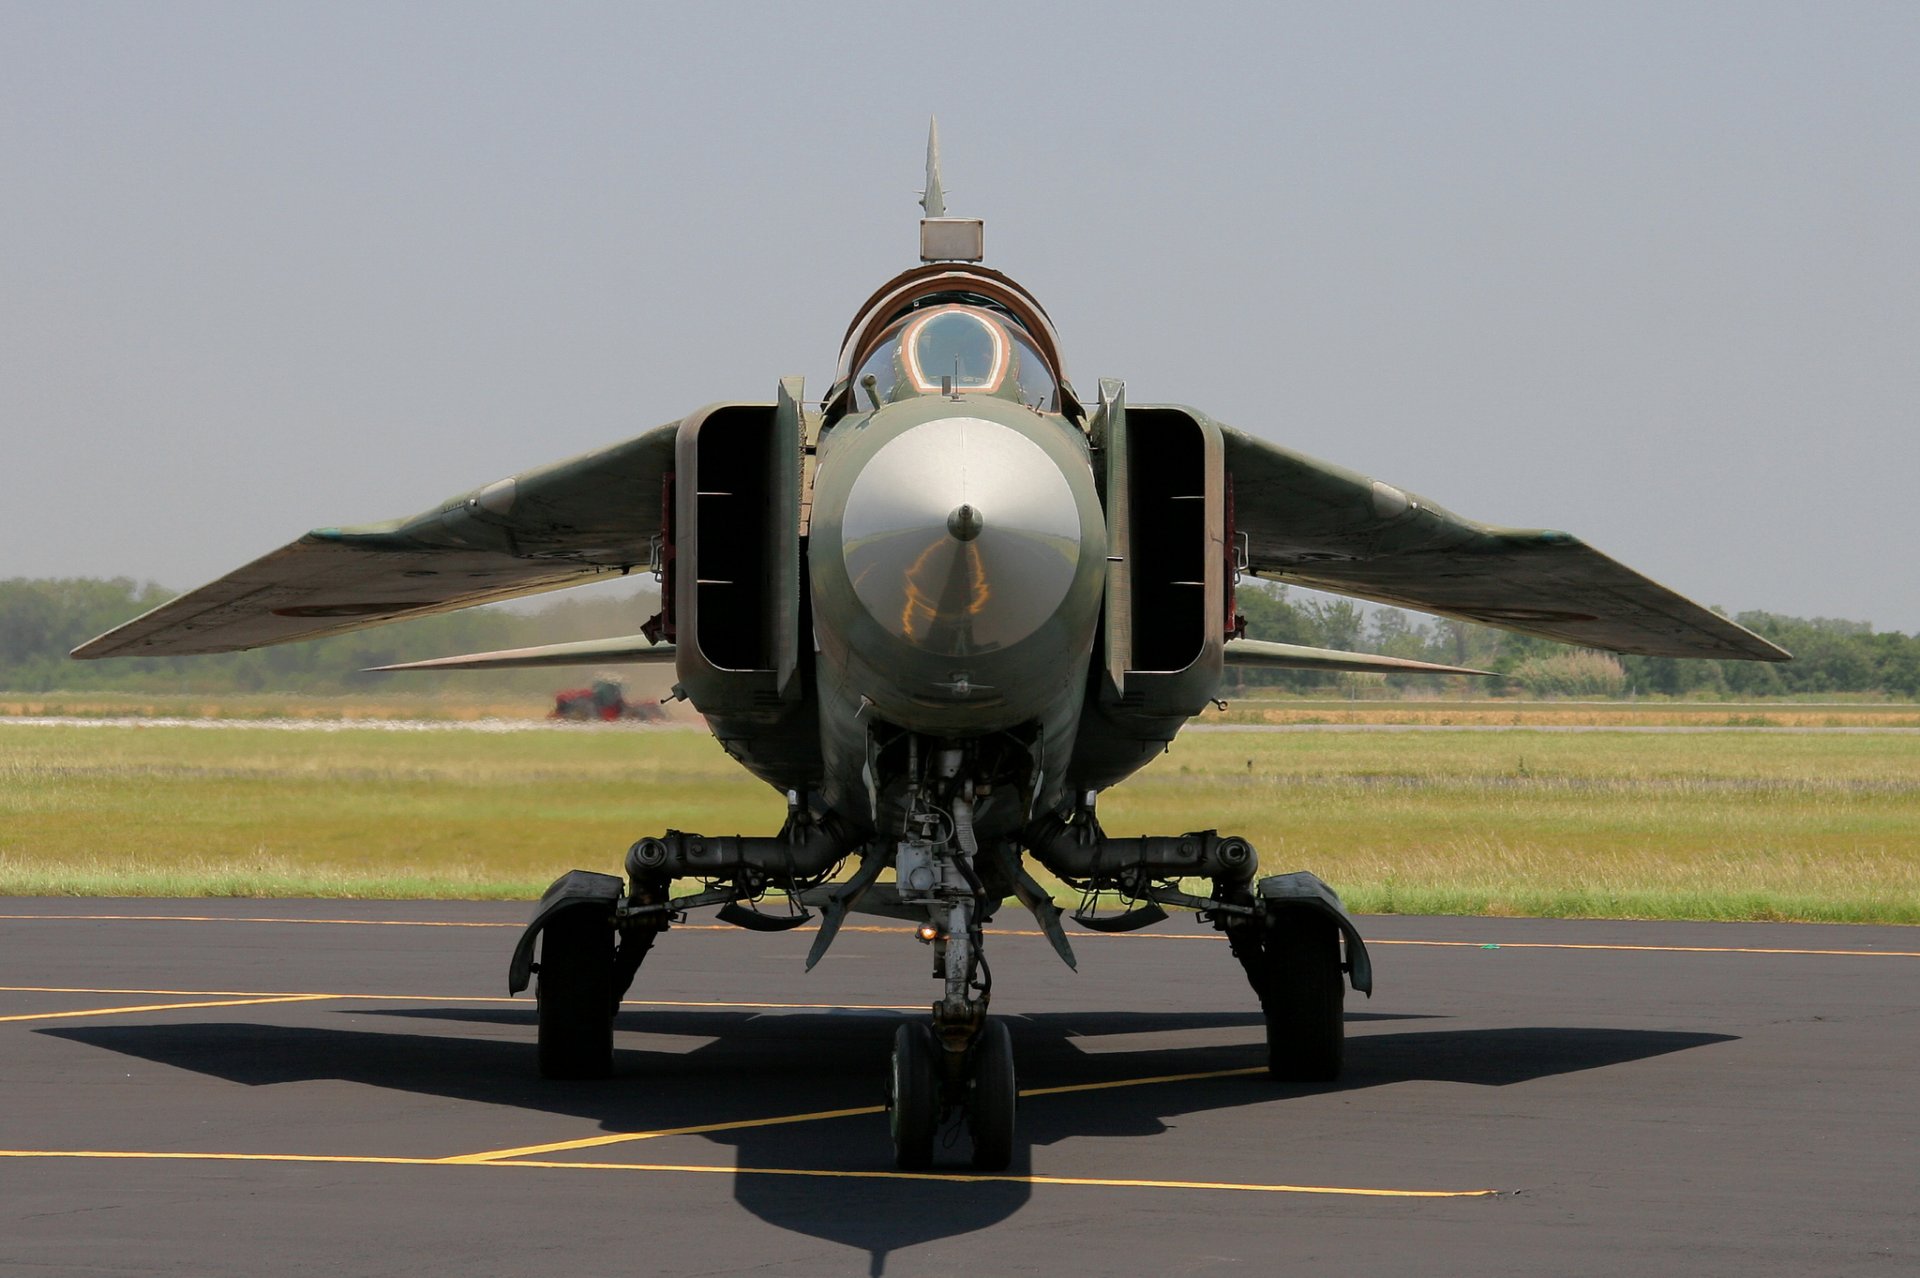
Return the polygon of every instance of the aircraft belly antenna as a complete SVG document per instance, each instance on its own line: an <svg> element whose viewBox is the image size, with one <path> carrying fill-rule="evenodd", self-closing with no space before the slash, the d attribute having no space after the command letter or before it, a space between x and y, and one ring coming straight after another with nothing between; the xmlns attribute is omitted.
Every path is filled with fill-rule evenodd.
<svg viewBox="0 0 1920 1278"><path fill-rule="evenodd" d="M923 210L920 256L923 262L950 261L977 262L983 260L983 222L979 220L947 217L940 168L937 117L931 117L927 149L925 186L919 201Z"/></svg>

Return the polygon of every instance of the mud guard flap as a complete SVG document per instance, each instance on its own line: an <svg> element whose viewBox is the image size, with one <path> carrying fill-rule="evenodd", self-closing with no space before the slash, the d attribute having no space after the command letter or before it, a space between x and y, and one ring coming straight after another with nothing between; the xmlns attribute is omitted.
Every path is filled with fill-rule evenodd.
<svg viewBox="0 0 1920 1278"><path fill-rule="evenodd" d="M528 987L533 969L533 952L537 937L549 921L562 911L583 906L606 907L610 913L626 893L624 880L617 876L581 870L573 870L557 879L544 893L533 918L517 943L510 963L509 992L516 995Z"/></svg>
<svg viewBox="0 0 1920 1278"><path fill-rule="evenodd" d="M1372 975L1370 959L1365 943L1336 893L1309 871L1263 877L1256 885L1256 896L1263 902L1275 906L1304 907L1314 909L1331 917L1344 937L1349 981L1354 990L1372 997Z"/></svg>

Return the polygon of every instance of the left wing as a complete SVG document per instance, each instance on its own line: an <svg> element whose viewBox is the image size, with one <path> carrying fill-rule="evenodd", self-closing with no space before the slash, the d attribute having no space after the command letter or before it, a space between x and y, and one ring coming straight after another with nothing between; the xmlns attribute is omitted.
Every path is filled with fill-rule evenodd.
<svg viewBox="0 0 1920 1278"><path fill-rule="evenodd" d="M1222 426L1227 470L1232 480L1234 531L1244 537L1249 570L1263 577L1434 613L1589 647L1642 655L1784 661L1791 655L1752 632L1639 574L1564 532L1496 527L1466 519L1409 492Z"/></svg>
<svg viewBox="0 0 1920 1278"><path fill-rule="evenodd" d="M673 466L677 421L616 445L486 485L412 518L353 528L323 528L92 640L72 652L76 658L217 653L315 638L578 584L652 565L663 512L663 479Z"/></svg>

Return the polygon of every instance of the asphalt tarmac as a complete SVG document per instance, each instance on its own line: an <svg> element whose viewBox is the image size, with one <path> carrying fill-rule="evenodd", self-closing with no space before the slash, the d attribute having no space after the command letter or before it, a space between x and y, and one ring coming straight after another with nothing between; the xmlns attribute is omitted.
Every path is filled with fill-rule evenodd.
<svg viewBox="0 0 1920 1278"><path fill-rule="evenodd" d="M893 1172L879 1100L892 1024L932 1001L929 955L904 930L848 930L813 974L801 970L810 931L765 936L712 926L675 928L651 955L618 1022L616 1078L564 1085L535 1075L532 1000L505 998L506 961L526 906L465 903L0 900L0 1274L1214 1274L1913 1274L1920 1271L1920 928L1369 918L1378 996L1348 999L1348 1073L1336 1087L1269 1082L1255 1002L1220 940L1186 919L1117 939L1076 931L1077 975L1030 933L990 936L998 1012L1010 1018L1023 1087L1018 1152L1007 1175L972 1175L962 1136L927 1176Z"/></svg>

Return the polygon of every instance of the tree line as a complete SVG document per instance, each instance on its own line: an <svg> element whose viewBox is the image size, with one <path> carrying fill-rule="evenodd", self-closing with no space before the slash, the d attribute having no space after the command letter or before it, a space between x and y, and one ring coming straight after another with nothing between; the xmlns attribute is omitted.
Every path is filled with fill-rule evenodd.
<svg viewBox="0 0 1920 1278"><path fill-rule="evenodd" d="M66 654L81 643L168 600L170 591L131 579L14 579L0 581L0 689L17 692L108 690L197 694L282 691L324 695L385 689L390 676L365 673L367 667L446 655L632 633L657 609L657 599L641 587L615 597L599 591L576 592L534 611L488 607L424 618L315 641L212 656L72 661ZM1874 631L1869 623L1748 611L1733 619L1794 653L1789 663L1667 659L1595 653L1482 626L1243 580L1236 599L1252 638L1387 655L1491 670L1507 676L1484 691L1576 696L1651 695L1749 698L1842 693L1920 699L1920 636ZM491 674L406 675L410 691L444 686L547 689L556 672L537 670ZM1305 692L1340 688L1343 676L1302 671L1234 671L1238 686L1277 685ZM1420 691L1455 690L1459 680L1435 676L1395 676L1394 685Z"/></svg>
<svg viewBox="0 0 1920 1278"><path fill-rule="evenodd" d="M537 611L484 607L380 626L330 638L226 654L74 661L67 654L78 645L169 600L174 592L128 579L22 579L0 580L0 688L11 692L86 691L205 694L291 692L322 695L402 689L409 692L454 688L545 691L570 677L562 670L369 674L368 667L449 655L634 633L658 607L654 595L633 589L615 598L598 589L555 600Z"/></svg>
<svg viewBox="0 0 1920 1278"><path fill-rule="evenodd" d="M1486 691L1577 696L1651 695L1746 698L1843 694L1920 699L1920 636L1874 631L1869 623L1823 618L1800 618L1760 611L1739 613L1732 619L1791 652L1795 660L1783 663L1682 659L1605 654L1452 619L1434 618L1328 597L1312 597L1282 586L1243 581L1238 588L1237 610L1247 618L1249 638L1366 652L1488 670L1507 676ZM1343 676L1313 672L1246 671L1242 685L1275 684L1304 691L1339 687ZM1440 676L1393 676L1395 685L1438 690L1448 682Z"/></svg>

